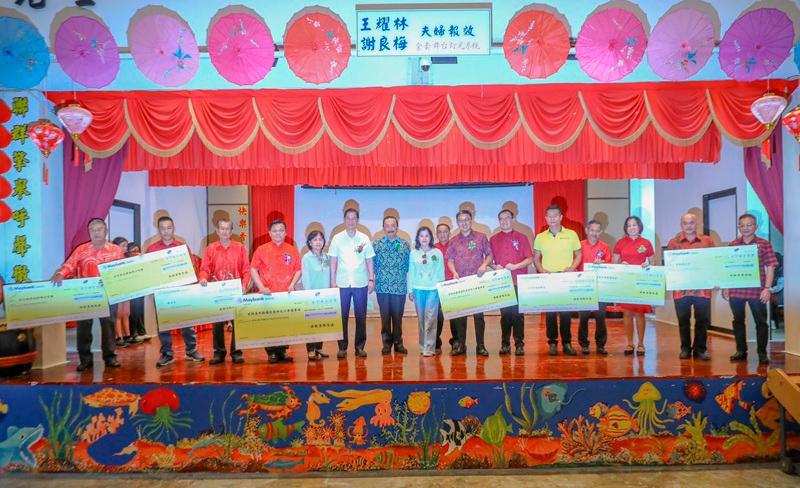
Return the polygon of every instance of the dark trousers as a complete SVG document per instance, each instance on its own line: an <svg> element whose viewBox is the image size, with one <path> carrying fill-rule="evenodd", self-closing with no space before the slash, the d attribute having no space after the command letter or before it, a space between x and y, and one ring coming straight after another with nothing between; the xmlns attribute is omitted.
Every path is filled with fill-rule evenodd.
<svg viewBox="0 0 800 488"><path fill-rule="evenodd" d="M276 354L278 357L285 356L288 349L288 346L276 346L272 347L266 347L265 349L268 355L271 354Z"/></svg>
<svg viewBox="0 0 800 488"><path fill-rule="evenodd" d="M674 300L676 314L678 320L681 345L681 350L697 353L702 353L707 351L707 333L710 322L710 314L711 302L709 298L698 296L685 296L678 299ZM694 341L692 341L691 332L691 322L692 308L694 308L695 325L694 332Z"/></svg>
<svg viewBox="0 0 800 488"><path fill-rule="evenodd" d="M306 346L307 352L321 351L322 349L322 342L316 342L314 343L307 343Z"/></svg>
<svg viewBox="0 0 800 488"><path fill-rule="evenodd" d="M381 319L381 336L384 349L393 345L396 347L403 345L402 330L402 320L406 298L406 295L401 295L381 293L377 296Z"/></svg>
<svg viewBox="0 0 800 488"><path fill-rule="evenodd" d="M130 300L130 308L129 323L131 336L145 336L147 335L144 318L144 297L134 299Z"/></svg>
<svg viewBox="0 0 800 488"><path fill-rule="evenodd" d="M340 288L341 305L342 309L343 340L338 341L339 350L346 351L349 345L348 326L351 299L353 304L356 325L355 326L355 350L363 350L366 342L366 318L368 287L362 287L360 288Z"/></svg>
<svg viewBox="0 0 800 488"><path fill-rule="evenodd" d="M110 317L99 319L101 335L101 347L103 360L107 363L112 360L116 359L115 327L117 305L110 305ZM93 354L91 350L93 339L92 329L93 323L93 319L77 321L76 339L79 356L79 360L81 364L93 364Z"/></svg>
<svg viewBox="0 0 800 488"><path fill-rule="evenodd" d="M558 344L559 330L561 337L562 345L571 344L571 312L546 312L546 335L548 340L548 344Z"/></svg>
<svg viewBox="0 0 800 488"><path fill-rule="evenodd" d="M461 317L459 318L452 319L451 323L455 331L455 342L462 346L466 346L467 328L467 317ZM478 313L473 315L477 347L484 346L484 342L485 322L483 313ZM453 345L455 348L455 343Z"/></svg>
<svg viewBox="0 0 800 488"><path fill-rule="evenodd" d="M600 302L598 311L583 311L579 312L579 336L578 341L581 347L589 347L589 320L593 315L595 319L595 343L597 347L604 347L607 341L606 314L606 307L608 304Z"/></svg>
<svg viewBox="0 0 800 488"><path fill-rule="evenodd" d="M500 310L501 314L501 346L510 346L510 339L513 330L514 341L516 346L524 346L524 315L520 313L518 304L513 306L505 307ZM517 287L515 284L515 294L517 294Z"/></svg>
<svg viewBox="0 0 800 488"><path fill-rule="evenodd" d="M437 324L437 328L436 349L441 349L442 344L441 335L443 330L444 322L445 321L440 303L438 310ZM450 329L451 335L449 342L452 347L456 334L454 320L449 320Z"/></svg>
<svg viewBox="0 0 800 488"><path fill-rule="evenodd" d="M218 322L213 324L213 342L214 356L224 358L227 352L225 342L225 326L228 322ZM234 332L232 328L230 342L230 355L232 358L237 357L242 357L243 355L242 351L236 348ZM232 322L234 328L236 324Z"/></svg>
<svg viewBox="0 0 800 488"><path fill-rule="evenodd" d="M747 353L747 349L745 311L746 305L750 305L750 310L756 324L757 351L759 355L767 355L768 332L767 313L766 304L763 304L758 298L752 299L730 298L729 302L733 315L733 329L736 342L737 352Z"/></svg>

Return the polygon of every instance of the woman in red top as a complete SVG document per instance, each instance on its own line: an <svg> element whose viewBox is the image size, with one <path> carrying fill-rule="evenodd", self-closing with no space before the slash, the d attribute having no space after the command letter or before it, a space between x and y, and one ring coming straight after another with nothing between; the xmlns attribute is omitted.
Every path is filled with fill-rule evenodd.
<svg viewBox="0 0 800 488"><path fill-rule="evenodd" d="M643 225L641 219L637 216L630 216L625 220L624 231L626 236L617 242L613 251L613 263L618 264L640 265L645 268L651 264L654 251L651 242L641 236ZM641 356L645 355L644 340L645 328L646 324L644 316L645 313L652 313L652 307L646 305L618 304L623 310L623 317L628 345L624 352L625 355L634 355L633 338L634 320L637 326L638 344L636 348L636 355Z"/></svg>

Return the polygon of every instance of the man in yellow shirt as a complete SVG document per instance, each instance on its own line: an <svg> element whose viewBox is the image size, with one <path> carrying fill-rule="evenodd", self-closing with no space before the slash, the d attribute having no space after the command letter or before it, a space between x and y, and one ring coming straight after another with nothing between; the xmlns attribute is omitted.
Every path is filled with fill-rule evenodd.
<svg viewBox="0 0 800 488"><path fill-rule="evenodd" d="M562 227L561 223L563 215L559 205L551 205L546 210L546 221L548 225L548 229L538 234L535 239L534 246L534 265L538 273L574 272L578 269L582 261L581 245L578 236L574 231ZM563 352L568 355L578 355L571 344L571 312L546 312L546 331L549 347L549 355L558 355L558 339L560 331Z"/></svg>

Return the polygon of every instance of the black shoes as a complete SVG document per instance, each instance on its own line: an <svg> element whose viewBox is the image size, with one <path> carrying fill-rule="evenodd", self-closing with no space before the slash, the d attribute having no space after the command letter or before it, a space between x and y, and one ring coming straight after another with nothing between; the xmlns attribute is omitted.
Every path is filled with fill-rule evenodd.
<svg viewBox="0 0 800 488"><path fill-rule="evenodd" d="M515 355L518 356L523 356L524 354L524 346L520 345L517 345L515 349Z"/></svg>
<svg viewBox="0 0 800 488"><path fill-rule="evenodd" d="M484 356L489 356L489 353L487 349L486 349L484 345L479 345L478 347L477 345L476 351L477 355Z"/></svg>
<svg viewBox="0 0 800 488"><path fill-rule="evenodd" d="M709 361L711 358L709 354L705 351L701 352L695 352L694 355L695 358L701 360L705 361Z"/></svg>
<svg viewBox="0 0 800 488"><path fill-rule="evenodd" d="M586 346L581 346L581 350L582 354L587 355L591 354L590 353L590 350L588 345L584 345Z"/></svg>
<svg viewBox="0 0 800 488"><path fill-rule="evenodd" d="M336 355L337 359L345 359L347 356L347 352L344 350L339 350Z"/></svg>
<svg viewBox="0 0 800 488"><path fill-rule="evenodd" d="M121 367L121 364L115 359L110 359L112 360L105 361L105 367L108 368L117 368Z"/></svg>
<svg viewBox="0 0 800 488"><path fill-rule="evenodd" d="M759 354L759 364L762 365L768 365L770 362L768 355L764 354Z"/></svg>
<svg viewBox="0 0 800 488"><path fill-rule="evenodd" d="M578 354L577 353L574 349L571 344L565 344L562 349L563 349L564 354L566 354L571 356L575 356Z"/></svg>
<svg viewBox="0 0 800 488"><path fill-rule="evenodd" d="M92 369L93 367L93 363L89 362L87 363L81 363L77 366L76 371L81 372Z"/></svg>
<svg viewBox="0 0 800 488"><path fill-rule="evenodd" d="M226 357L218 355L215 354L209 362L210 365L214 365L222 363L224 363Z"/></svg>
<svg viewBox="0 0 800 488"><path fill-rule="evenodd" d="M600 355L606 356L609 354L607 350L602 346L598 346L597 349L597 353Z"/></svg>
<svg viewBox="0 0 800 488"><path fill-rule="evenodd" d="M278 358L277 354L273 353L270 353L268 356L268 361L270 364L274 364L278 363Z"/></svg>
<svg viewBox="0 0 800 488"><path fill-rule="evenodd" d="M747 353L745 352L737 352L737 353L729 357L730 361L746 361L747 359Z"/></svg>
<svg viewBox="0 0 800 488"><path fill-rule="evenodd" d="M500 348L499 353L501 355L506 355L510 354L510 345L504 345Z"/></svg>
<svg viewBox="0 0 800 488"><path fill-rule="evenodd" d="M241 364L245 362L244 357L240 355L238 356L231 356L231 359L234 364Z"/></svg>
<svg viewBox="0 0 800 488"><path fill-rule="evenodd" d="M690 350L686 349L682 349L680 353L680 359L688 359L691 357L691 353Z"/></svg>
<svg viewBox="0 0 800 488"><path fill-rule="evenodd" d="M549 347L548 354L551 356L555 356L559 353L558 352L557 344L550 344Z"/></svg>
<svg viewBox="0 0 800 488"><path fill-rule="evenodd" d="M355 354L357 358L366 358L367 356L367 354L365 350L361 349L356 349L356 350Z"/></svg>
<svg viewBox="0 0 800 488"><path fill-rule="evenodd" d="M395 345L394 347L395 353L402 354L408 354L408 350L401 344L399 345Z"/></svg>

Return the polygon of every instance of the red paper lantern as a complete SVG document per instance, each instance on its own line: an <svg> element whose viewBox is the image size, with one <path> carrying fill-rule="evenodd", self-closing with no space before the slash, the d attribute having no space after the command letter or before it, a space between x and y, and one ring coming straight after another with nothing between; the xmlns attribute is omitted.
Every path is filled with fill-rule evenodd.
<svg viewBox="0 0 800 488"><path fill-rule="evenodd" d="M800 143L800 104L783 116L782 123L793 137Z"/></svg>
<svg viewBox="0 0 800 488"><path fill-rule="evenodd" d="M64 132L58 127L46 119L42 119L28 125L28 136L41 152L46 159L53 152L64 139Z"/></svg>

